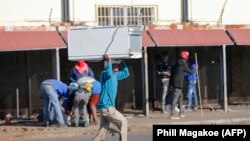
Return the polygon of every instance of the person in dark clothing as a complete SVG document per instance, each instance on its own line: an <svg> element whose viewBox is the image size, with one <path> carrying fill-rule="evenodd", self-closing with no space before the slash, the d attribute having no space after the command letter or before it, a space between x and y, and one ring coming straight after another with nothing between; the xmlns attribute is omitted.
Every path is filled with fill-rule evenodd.
<svg viewBox="0 0 250 141"><path fill-rule="evenodd" d="M78 60L75 64L70 70L70 75L69 77L70 83L77 83L78 80L83 77L90 77L95 78L94 75L94 73L90 66L83 60ZM74 102L74 95L70 95L69 98L69 107L73 107L74 103L73 100Z"/></svg>
<svg viewBox="0 0 250 141"><path fill-rule="evenodd" d="M186 51L182 51L179 56L178 60L176 62L172 67L171 71L171 75L170 82L171 88L173 92L174 98L172 102L170 119L180 119L180 117L184 117L185 116L183 106L182 107L183 95L182 90L184 78L184 73L187 72L191 73L195 73L194 71L189 68L186 62L188 59L189 53ZM180 109L178 114L175 111L175 107L177 103L177 101Z"/></svg>
<svg viewBox="0 0 250 141"><path fill-rule="evenodd" d="M162 85L161 98L161 112L164 113L168 113L169 109L167 105L166 101L168 90L170 78L171 72L171 66L168 61L168 52L164 51L162 53L161 60L158 65L158 74L160 77Z"/></svg>
<svg viewBox="0 0 250 141"><path fill-rule="evenodd" d="M84 60L80 60L76 62L75 66L71 69L70 74L70 83L74 82L75 84L78 80L79 79L85 76L89 76L93 78L94 78L94 72L92 70Z"/></svg>

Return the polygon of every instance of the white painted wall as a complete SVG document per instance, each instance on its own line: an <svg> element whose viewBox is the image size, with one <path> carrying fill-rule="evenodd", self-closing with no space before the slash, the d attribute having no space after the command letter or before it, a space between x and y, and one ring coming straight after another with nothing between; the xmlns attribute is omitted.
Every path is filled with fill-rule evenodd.
<svg viewBox="0 0 250 141"><path fill-rule="evenodd" d="M227 5L225 9L223 20L223 24L250 24L250 0L229 0Z"/></svg>
<svg viewBox="0 0 250 141"><path fill-rule="evenodd" d="M227 0L189 0L190 12L190 19L195 22L207 24L205 23L215 24L219 19L223 8L224 2ZM222 20L222 24L250 24L250 0L228 0L224 10Z"/></svg>
<svg viewBox="0 0 250 141"><path fill-rule="evenodd" d="M70 0L71 4L71 19L77 21L87 21L94 22L95 20L95 5L144 5L158 5L158 20L161 21L161 24L171 23L176 22L180 22L181 18L181 11L180 0Z"/></svg>
<svg viewBox="0 0 250 141"><path fill-rule="evenodd" d="M51 9L52 9L51 20L54 21L61 21L61 0L0 0L0 26L10 25L17 26L28 25L32 24L39 25L44 24L48 24Z"/></svg>
<svg viewBox="0 0 250 141"><path fill-rule="evenodd" d="M224 0L189 0L189 17L191 21L198 22L215 22L219 19L220 15L223 5Z"/></svg>
<svg viewBox="0 0 250 141"><path fill-rule="evenodd" d="M0 0L0 26L16 26L37 25L39 26L43 24L48 25L50 10L53 9L51 17L51 21L61 21L61 0ZM180 23L181 17L181 0L69 0L71 8L70 11L71 16L71 20L87 22L85 23L90 24L95 24L95 4L103 5L101 4L108 5L158 5L158 20L156 23L160 25L164 25L174 23ZM216 24L220 17L223 5L225 0L189 0L189 18L196 23L203 24ZM222 24L250 24L250 0L228 0L227 4L224 11L222 19Z"/></svg>

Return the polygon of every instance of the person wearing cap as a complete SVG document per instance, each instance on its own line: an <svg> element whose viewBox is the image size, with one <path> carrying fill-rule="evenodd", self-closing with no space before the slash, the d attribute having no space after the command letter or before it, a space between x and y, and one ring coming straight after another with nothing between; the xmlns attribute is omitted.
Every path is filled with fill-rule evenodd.
<svg viewBox="0 0 250 141"><path fill-rule="evenodd" d="M78 60L72 69L71 68L70 75L70 83L73 82L77 82L78 80L79 79L85 76L89 76L93 78L94 78L94 72L92 70L84 60L79 60L79 62Z"/></svg>
<svg viewBox="0 0 250 141"><path fill-rule="evenodd" d="M41 98L43 102L44 120L44 126L49 126L50 112L49 114L50 107L51 105L54 109L55 115L55 119L57 120L59 127L63 127L66 126L65 123L61 109L61 106L58 97L67 97L68 93L69 93L67 84L64 83L55 79L47 79L42 82L40 88Z"/></svg>
<svg viewBox="0 0 250 141"><path fill-rule="evenodd" d="M181 52L178 59L172 67L171 71L170 84L171 91L173 92L174 97L172 103L171 110L170 119L179 119L185 116L184 111L182 104L183 100L183 95L182 90L184 78L184 73L186 72L191 73L195 73L195 71L190 69L187 64L189 53L188 51L181 51ZM180 108L179 113L175 112L175 109L177 102L179 107Z"/></svg>
<svg viewBox="0 0 250 141"><path fill-rule="evenodd" d="M102 90L99 99L98 106L97 106L100 112L101 117L100 122L100 127L96 135L93 139L93 141L103 141L105 138L108 130L112 130L112 129L109 124L113 124L118 128L120 137L120 141L127 141L127 121L125 117L115 108L115 104L117 93L117 91L118 81L127 78L129 75L129 71L124 61L121 61L121 63L112 65L111 59L108 55L104 55L104 59L106 63L104 72L102 70L100 81L101 82ZM119 66L121 64L121 70L119 70Z"/></svg>

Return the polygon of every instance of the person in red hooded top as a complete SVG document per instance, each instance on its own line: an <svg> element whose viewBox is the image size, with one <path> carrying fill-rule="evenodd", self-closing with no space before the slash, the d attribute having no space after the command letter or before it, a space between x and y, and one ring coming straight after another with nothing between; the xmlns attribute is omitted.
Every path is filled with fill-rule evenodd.
<svg viewBox="0 0 250 141"><path fill-rule="evenodd" d="M70 74L70 83L74 82L75 84L78 80L79 79L83 77L88 76L89 76L93 78L94 78L94 74L92 70L84 60L80 60L76 62L75 66L71 69Z"/></svg>
<svg viewBox="0 0 250 141"><path fill-rule="evenodd" d="M79 62L78 60L72 68L71 67L70 73L69 80L70 78L70 83L77 83L78 80L83 77L90 77L94 78L94 74L92 70L84 60L79 60ZM70 108L71 106L70 110L71 108L71 111L74 104L73 102L74 98L74 95L70 95L69 98L69 102L68 104Z"/></svg>

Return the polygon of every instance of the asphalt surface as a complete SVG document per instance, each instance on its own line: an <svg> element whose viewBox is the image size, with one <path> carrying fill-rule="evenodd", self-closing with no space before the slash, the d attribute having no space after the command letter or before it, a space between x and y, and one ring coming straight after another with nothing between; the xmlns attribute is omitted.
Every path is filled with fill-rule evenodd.
<svg viewBox="0 0 250 141"><path fill-rule="evenodd" d="M186 112L186 117L176 120L171 120L169 113L164 114L159 111L150 111L149 117L146 117L142 114L138 112L128 111L123 113L126 118L127 118L128 122L128 132L151 132L153 125L159 124L170 125L176 125L180 124L189 125L212 125L219 124L217 125L231 124L229 125L236 124L245 124L250 125L250 106L246 105L232 105L234 106L229 106L229 110L226 112L219 108L215 109L208 108L200 109L196 112L192 111L193 112ZM67 137L89 135L94 135L98 129L100 125L91 125L88 127L68 127L64 128L52 127L41 127L42 124L37 121L23 120L13 120L10 125L5 125L4 121L0 121L1 126L0 127L0 141L9 141L20 140L37 139L59 137Z"/></svg>
<svg viewBox="0 0 250 141"><path fill-rule="evenodd" d="M27 141L92 141L92 138L95 136L93 135L84 135L80 136L76 136L62 137L46 138L40 139L36 139L24 140ZM152 141L153 139L152 140L153 136L152 138L152 132L148 131L149 132L135 133L131 133L131 131L128 135L128 141ZM106 135L105 141L117 141L119 140L119 136L117 134L113 136L111 134L107 134L107 137Z"/></svg>

